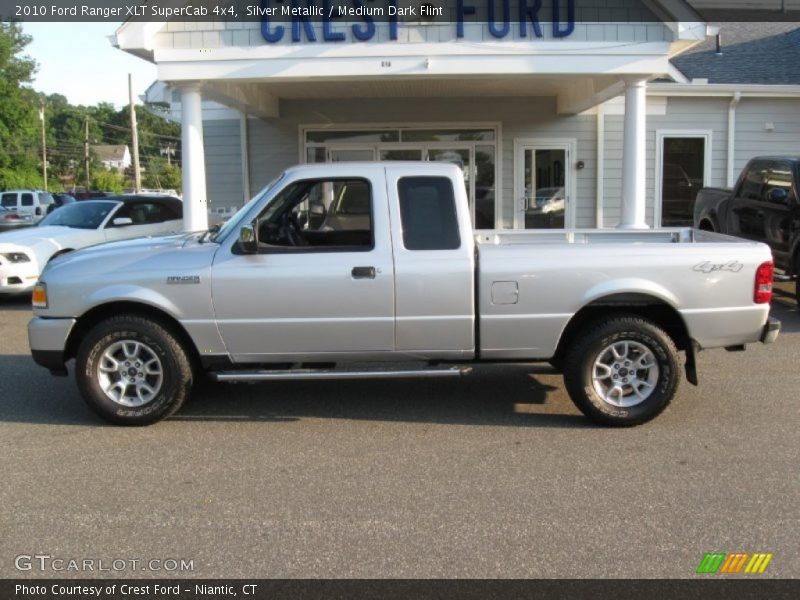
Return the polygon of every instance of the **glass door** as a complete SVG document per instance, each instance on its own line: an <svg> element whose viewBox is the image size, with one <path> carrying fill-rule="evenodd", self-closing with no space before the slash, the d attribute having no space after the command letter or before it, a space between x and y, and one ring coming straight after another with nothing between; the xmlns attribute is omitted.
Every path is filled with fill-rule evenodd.
<svg viewBox="0 0 800 600"><path fill-rule="evenodd" d="M667 227L680 226L692 226L695 200L698 192L704 185L707 177L706 170L707 159L706 154L706 136L684 136L667 137L662 137L660 185L661 193L661 226Z"/></svg>
<svg viewBox="0 0 800 600"><path fill-rule="evenodd" d="M517 226L527 229L560 229L566 227L569 183L569 144L547 144L525 143L518 144L515 159L515 186L517 193Z"/></svg>

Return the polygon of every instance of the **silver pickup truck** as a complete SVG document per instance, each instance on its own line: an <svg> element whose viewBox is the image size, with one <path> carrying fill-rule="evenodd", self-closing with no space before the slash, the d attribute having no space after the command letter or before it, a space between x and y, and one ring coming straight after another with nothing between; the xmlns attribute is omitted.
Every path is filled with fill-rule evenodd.
<svg viewBox="0 0 800 600"><path fill-rule="evenodd" d="M687 379L696 385L695 352L707 348L741 349L747 343L774 341L781 324L768 316L772 289L772 259L768 246L692 229L655 230L473 231L462 171L454 165L431 163L342 163L299 166L286 171L217 231L105 244L59 257L47 266L33 294L34 317L28 327L34 361L64 376L67 361L74 358L77 385L91 408L112 423L137 425L153 423L178 411L203 373L221 381L463 376L474 363L548 362L563 374L567 391L580 410L594 421L613 426L636 425L656 417L674 397L681 377L679 351L684 351Z"/></svg>

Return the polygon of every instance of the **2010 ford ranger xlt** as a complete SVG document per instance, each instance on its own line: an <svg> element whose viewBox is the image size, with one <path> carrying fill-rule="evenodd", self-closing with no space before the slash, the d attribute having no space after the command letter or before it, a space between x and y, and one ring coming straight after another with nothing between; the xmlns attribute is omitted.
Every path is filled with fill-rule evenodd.
<svg viewBox="0 0 800 600"><path fill-rule="evenodd" d="M223 381L466 375L476 362L548 362L563 373L569 395L584 414L603 424L620 426L640 424L658 415L675 395L681 375L679 351L685 352L686 377L696 385L695 353L700 349L773 342L781 325L769 316L773 266L768 246L693 229L651 230L473 231L462 171L454 165L431 163L339 163L291 167L217 231L113 243L77 251L54 260L45 269L32 297L35 315L28 327L33 359L56 374L66 375L66 362L75 358L76 383L92 410L119 424L149 424L178 411L203 373Z"/></svg>

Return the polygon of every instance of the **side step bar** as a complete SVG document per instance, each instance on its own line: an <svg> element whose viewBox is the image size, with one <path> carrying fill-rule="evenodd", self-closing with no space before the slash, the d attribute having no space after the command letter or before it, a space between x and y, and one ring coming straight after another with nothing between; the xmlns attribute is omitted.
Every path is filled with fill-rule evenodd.
<svg viewBox="0 0 800 600"><path fill-rule="evenodd" d="M213 379L222 382L246 382L292 380L329 380L362 379L422 378L447 377L461 377L471 373L472 367L450 367L409 370L340 370L332 369L304 369L214 372L210 374Z"/></svg>

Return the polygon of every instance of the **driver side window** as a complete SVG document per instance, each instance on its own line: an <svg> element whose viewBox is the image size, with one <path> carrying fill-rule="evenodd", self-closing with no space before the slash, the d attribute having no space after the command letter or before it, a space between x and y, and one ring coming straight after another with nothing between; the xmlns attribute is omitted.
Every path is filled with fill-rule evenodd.
<svg viewBox="0 0 800 600"><path fill-rule="evenodd" d="M374 247L372 209L373 204L371 187L366 179L345 179L305 180L289 185L276 197L257 219L259 249L264 252L287 251L368 251Z"/></svg>

